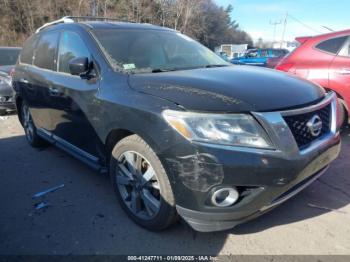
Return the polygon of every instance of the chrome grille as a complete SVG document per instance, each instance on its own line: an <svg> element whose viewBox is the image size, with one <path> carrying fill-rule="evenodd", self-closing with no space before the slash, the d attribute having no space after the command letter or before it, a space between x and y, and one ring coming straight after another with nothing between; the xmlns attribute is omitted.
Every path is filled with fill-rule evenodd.
<svg viewBox="0 0 350 262"><path fill-rule="evenodd" d="M298 145L299 149L303 149L307 147L315 140L329 133L331 128L331 103L321 108L314 111L296 115L292 115L284 116L284 119L289 127ZM322 122L322 128L320 133L316 136L312 135L311 131L307 125L308 121L315 115L319 116Z"/></svg>

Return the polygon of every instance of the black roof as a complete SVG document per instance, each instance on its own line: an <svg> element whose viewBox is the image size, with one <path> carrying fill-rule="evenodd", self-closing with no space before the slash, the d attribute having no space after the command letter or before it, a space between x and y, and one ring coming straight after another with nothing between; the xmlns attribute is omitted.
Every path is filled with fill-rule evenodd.
<svg viewBox="0 0 350 262"><path fill-rule="evenodd" d="M122 22L102 21L85 21L83 22L77 22L79 23L87 25L92 28L95 29L145 29L158 30L162 30L175 31L175 30L165 27L158 26L146 23L140 23Z"/></svg>
<svg viewBox="0 0 350 262"><path fill-rule="evenodd" d="M23 48L19 47L14 47L4 46L0 46L0 50L20 50Z"/></svg>
<svg viewBox="0 0 350 262"><path fill-rule="evenodd" d="M176 32L177 31L166 27L163 27L145 23L120 22L104 21L84 21L82 22L78 21L80 22L66 23L61 23L50 25L42 29L40 32L43 31L53 30L61 28L67 28L82 27L86 29L131 29L152 30L159 30L172 32Z"/></svg>

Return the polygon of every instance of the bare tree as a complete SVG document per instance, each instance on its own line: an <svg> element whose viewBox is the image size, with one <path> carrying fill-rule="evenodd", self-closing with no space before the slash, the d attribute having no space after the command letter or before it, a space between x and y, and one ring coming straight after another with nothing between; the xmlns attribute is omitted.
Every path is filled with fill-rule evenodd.
<svg viewBox="0 0 350 262"><path fill-rule="evenodd" d="M213 0L0 0L0 45L22 45L25 39L30 35L34 33L36 29L44 23L68 15L75 15L79 16L88 15L98 16L99 15L108 16L116 19L150 23L173 28L182 32L198 40L210 48L214 48L217 45L225 43L246 43L251 44L251 38L244 31L240 30L236 21L231 19L231 14L233 7L229 6L225 9L216 5Z"/></svg>

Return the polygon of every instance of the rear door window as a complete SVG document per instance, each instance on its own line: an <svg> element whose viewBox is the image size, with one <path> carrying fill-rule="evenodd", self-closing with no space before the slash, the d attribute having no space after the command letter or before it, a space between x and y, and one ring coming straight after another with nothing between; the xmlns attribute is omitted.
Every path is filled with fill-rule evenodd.
<svg viewBox="0 0 350 262"><path fill-rule="evenodd" d="M272 50L272 57L281 57L285 55L286 53L286 51L284 50Z"/></svg>
<svg viewBox="0 0 350 262"><path fill-rule="evenodd" d="M41 36L36 49L35 51L34 60L34 65L41 68L56 71L56 60L57 46L59 34L59 32L49 32L47 33L46 33Z"/></svg>
<svg viewBox="0 0 350 262"><path fill-rule="evenodd" d="M323 41L317 45L316 44L316 48L322 51L329 52L327 53L337 54L340 49L343 45L345 41L347 38L347 36L342 36L344 37L338 37L330 39Z"/></svg>
<svg viewBox="0 0 350 262"><path fill-rule="evenodd" d="M89 53L88 49L79 35L73 32L67 31L66 31L62 33L59 46L58 65L58 70L59 72L70 73L69 66L69 61L70 61L75 58L80 57L90 57L90 53Z"/></svg>
<svg viewBox="0 0 350 262"><path fill-rule="evenodd" d="M269 51L267 50L261 50L260 57L268 57L269 55Z"/></svg>
<svg viewBox="0 0 350 262"><path fill-rule="evenodd" d="M247 57L252 58L260 57L259 56L258 50L251 50L253 51L248 51L247 53Z"/></svg>
<svg viewBox="0 0 350 262"><path fill-rule="evenodd" d="M36 34L27 40L24 45L22 51L20 55L20 62L24 64L28 64L31 65L33 61L34 50L38 39Z"/></svg>

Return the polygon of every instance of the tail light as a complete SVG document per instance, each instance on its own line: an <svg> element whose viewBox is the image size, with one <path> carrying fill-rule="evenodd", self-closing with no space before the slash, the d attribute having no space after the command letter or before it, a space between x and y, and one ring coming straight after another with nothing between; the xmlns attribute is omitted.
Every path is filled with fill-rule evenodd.
<svg viewBox="0 0 350 262"><path fill-rule="evenodd" d="M292 63L280 63L274 68L277 70L283 71L286 72L290 71L290 69L295 65Z"/></svg>

